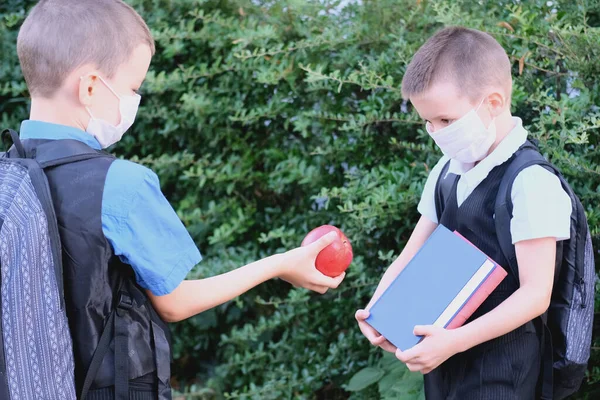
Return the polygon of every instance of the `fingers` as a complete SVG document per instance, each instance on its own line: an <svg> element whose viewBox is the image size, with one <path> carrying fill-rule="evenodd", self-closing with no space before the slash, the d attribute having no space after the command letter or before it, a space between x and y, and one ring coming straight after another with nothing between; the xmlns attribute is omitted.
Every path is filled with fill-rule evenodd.
<svg viewBox="0 0 600 400"><path fill-rule="evenodd" d="M328 290L329 288L326 286L311 284L310 284L305 287L305 288L318 293L321 294L325 294Z"/></svg>
<svg viewBox="0 0 600 400"><path fill-rule="evenodd" d="M414 347L406 351L402 351L399 349L396 350L395 354L397 358L401 361L406 364L413 362L418 358L418 354L414 349Z"/></svg>
<svg viewBox="0 0 600 400"><path fill-rule="evenodd" d="M345 277L345 273L343 273L338 276L334 278L325 275L315 269L315 275L313 279L313 284L323 286L330 288L335 289L339 286Z"/></svg>
<svg viewBox="0 0 600 400"><path fill-rule="evenodd" d="M416 326L415 326L413 331L414 335L419 336L430 336L430 335L434 334L434 332L438 327L431 325L418 325Z"/></svg>
<svg viewBox="0 0 600 400"><path fill-rule="evenodd" d="M358 320L359 327L364 336L368 339L371 344L375 346L378 346L384 342L385 338L382 336L364 320Z"/></svg>
<svg viewBox="0 0 600 400"><path fill-rule="evenodd" d="M315 255L319 253L322 250L329 245L334 241L339 238L337 232L333 231L325 235L320 238L311 244L309 245L311 249L312 250L313 250Z"/></svg>
<svg viewBox="0 0 600 400"><path fill-rule="evenodd" d="M406 363L406 365L411 372L420 372L423 367L422 366L422 365L414 363Z"/></svg>
<svg viewBox="0 0 600 400"><path fill-rule="evenodd" d="M359 323L361 331L366 338L370 341L372 345L381 347L385 351L392 353L395 353L397 349L394 345L389 342L385 337L381 335L365 321L370 315L369 311L362 309L360 309L355 312L355 318Z"/></svg>
<svg viewBox="0 0 600 400"><path fill-rule="evenodd" d="M332 278L335 286L331 287L333 288L336 288L341 284L345 277L346 273L344 272L342 272L339 276Z"/></svg>
<svg viewBox="0 0 600 400"><path fill-rule="evenodd" d="M384 344L387 340L381 335L377 336L370 342L375 346L380 346Z"/></svg>
<svg viewBox="0 0 600 400"><path fill-rule="evenodd" d="M328 277L315 269L310 276L308 282L302 285L304 287L308 289L322 294L326 293L330 289L337 289L345 277L345 272L334 278Z"/></svg>
<svg viewBox="0 0 600 400"><path fill-rule="evenodd" d="M386 340L381 344L379 345L383 350L391 353L395 353L397 349L396 347L387 340Z"/></svg>

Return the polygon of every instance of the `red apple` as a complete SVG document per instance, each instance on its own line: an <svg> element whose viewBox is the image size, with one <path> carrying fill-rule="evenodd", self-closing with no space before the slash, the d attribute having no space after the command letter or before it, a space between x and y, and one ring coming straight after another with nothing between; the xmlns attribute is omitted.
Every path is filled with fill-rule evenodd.
<svg viewBox="0 0 600 400"><path fill-rule="evenodd" d="M338 233L338 238L319 253L315 263L317 269L325 275L332 277L338 276L348 268L352 261L353 257L353 252L350 242L340 229L334 226L328 225L324 225L314 229L308 233L302 242L302 246L309 245L328 233L334 231Z"/></svg>

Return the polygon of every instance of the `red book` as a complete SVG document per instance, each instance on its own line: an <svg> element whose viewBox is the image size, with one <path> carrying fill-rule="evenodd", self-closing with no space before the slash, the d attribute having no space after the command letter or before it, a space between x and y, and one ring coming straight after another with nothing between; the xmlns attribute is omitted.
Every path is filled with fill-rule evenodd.
<svg viewBox="0 0 600 400"><path fill-rule="evenodd" d="M454 329L462 326L481 305L485 300L497 287L507 275L507 272L495 261L488 257L491 262L494 263L495 267L487 277L471 295L468 300L464 303L462 307L449 322L446 326L446 329ZM474 247L476 247L472 243L458 232L453 232Z"/></svg>

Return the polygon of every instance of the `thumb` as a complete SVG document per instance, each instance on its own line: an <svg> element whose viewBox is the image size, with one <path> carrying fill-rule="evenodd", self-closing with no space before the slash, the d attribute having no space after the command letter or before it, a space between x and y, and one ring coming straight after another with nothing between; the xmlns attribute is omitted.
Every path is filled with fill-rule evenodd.
<svg viewBox="0 0 600 400"><path fill-rule="evenodd" d="M435 331L437 327L436 327L432 325L416 325L413 331L413 334L417 336L428 336L432 335Z"/></svg>
<svg viewBox="0 0 600 400"><path fill-rule="evenodd" d="M338 239L338 235L336 231L332 231L317 240L310 245L312 250L316 252L317 254L337 239Z"/></svg>
<svg viewBox="0 0 600 400"><path fill-rule="evenodd" d="M366 320L369 316L370 315L369 311L362 309L358 309L355 314L355 318L360 321L361 320Z"/></svg>

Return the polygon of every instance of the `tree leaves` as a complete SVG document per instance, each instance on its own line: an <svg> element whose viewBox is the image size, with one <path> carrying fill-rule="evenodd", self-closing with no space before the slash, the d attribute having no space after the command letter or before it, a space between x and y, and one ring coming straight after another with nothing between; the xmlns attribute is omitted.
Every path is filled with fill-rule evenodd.
<svg viewBox="0 0 600 400"><path fill-rule="evenodd" d="M346 388L349 391L360 391L377 382L384 376L384 371L378 368L370 367L366 367L355 374L350 380Z"/></svg>

